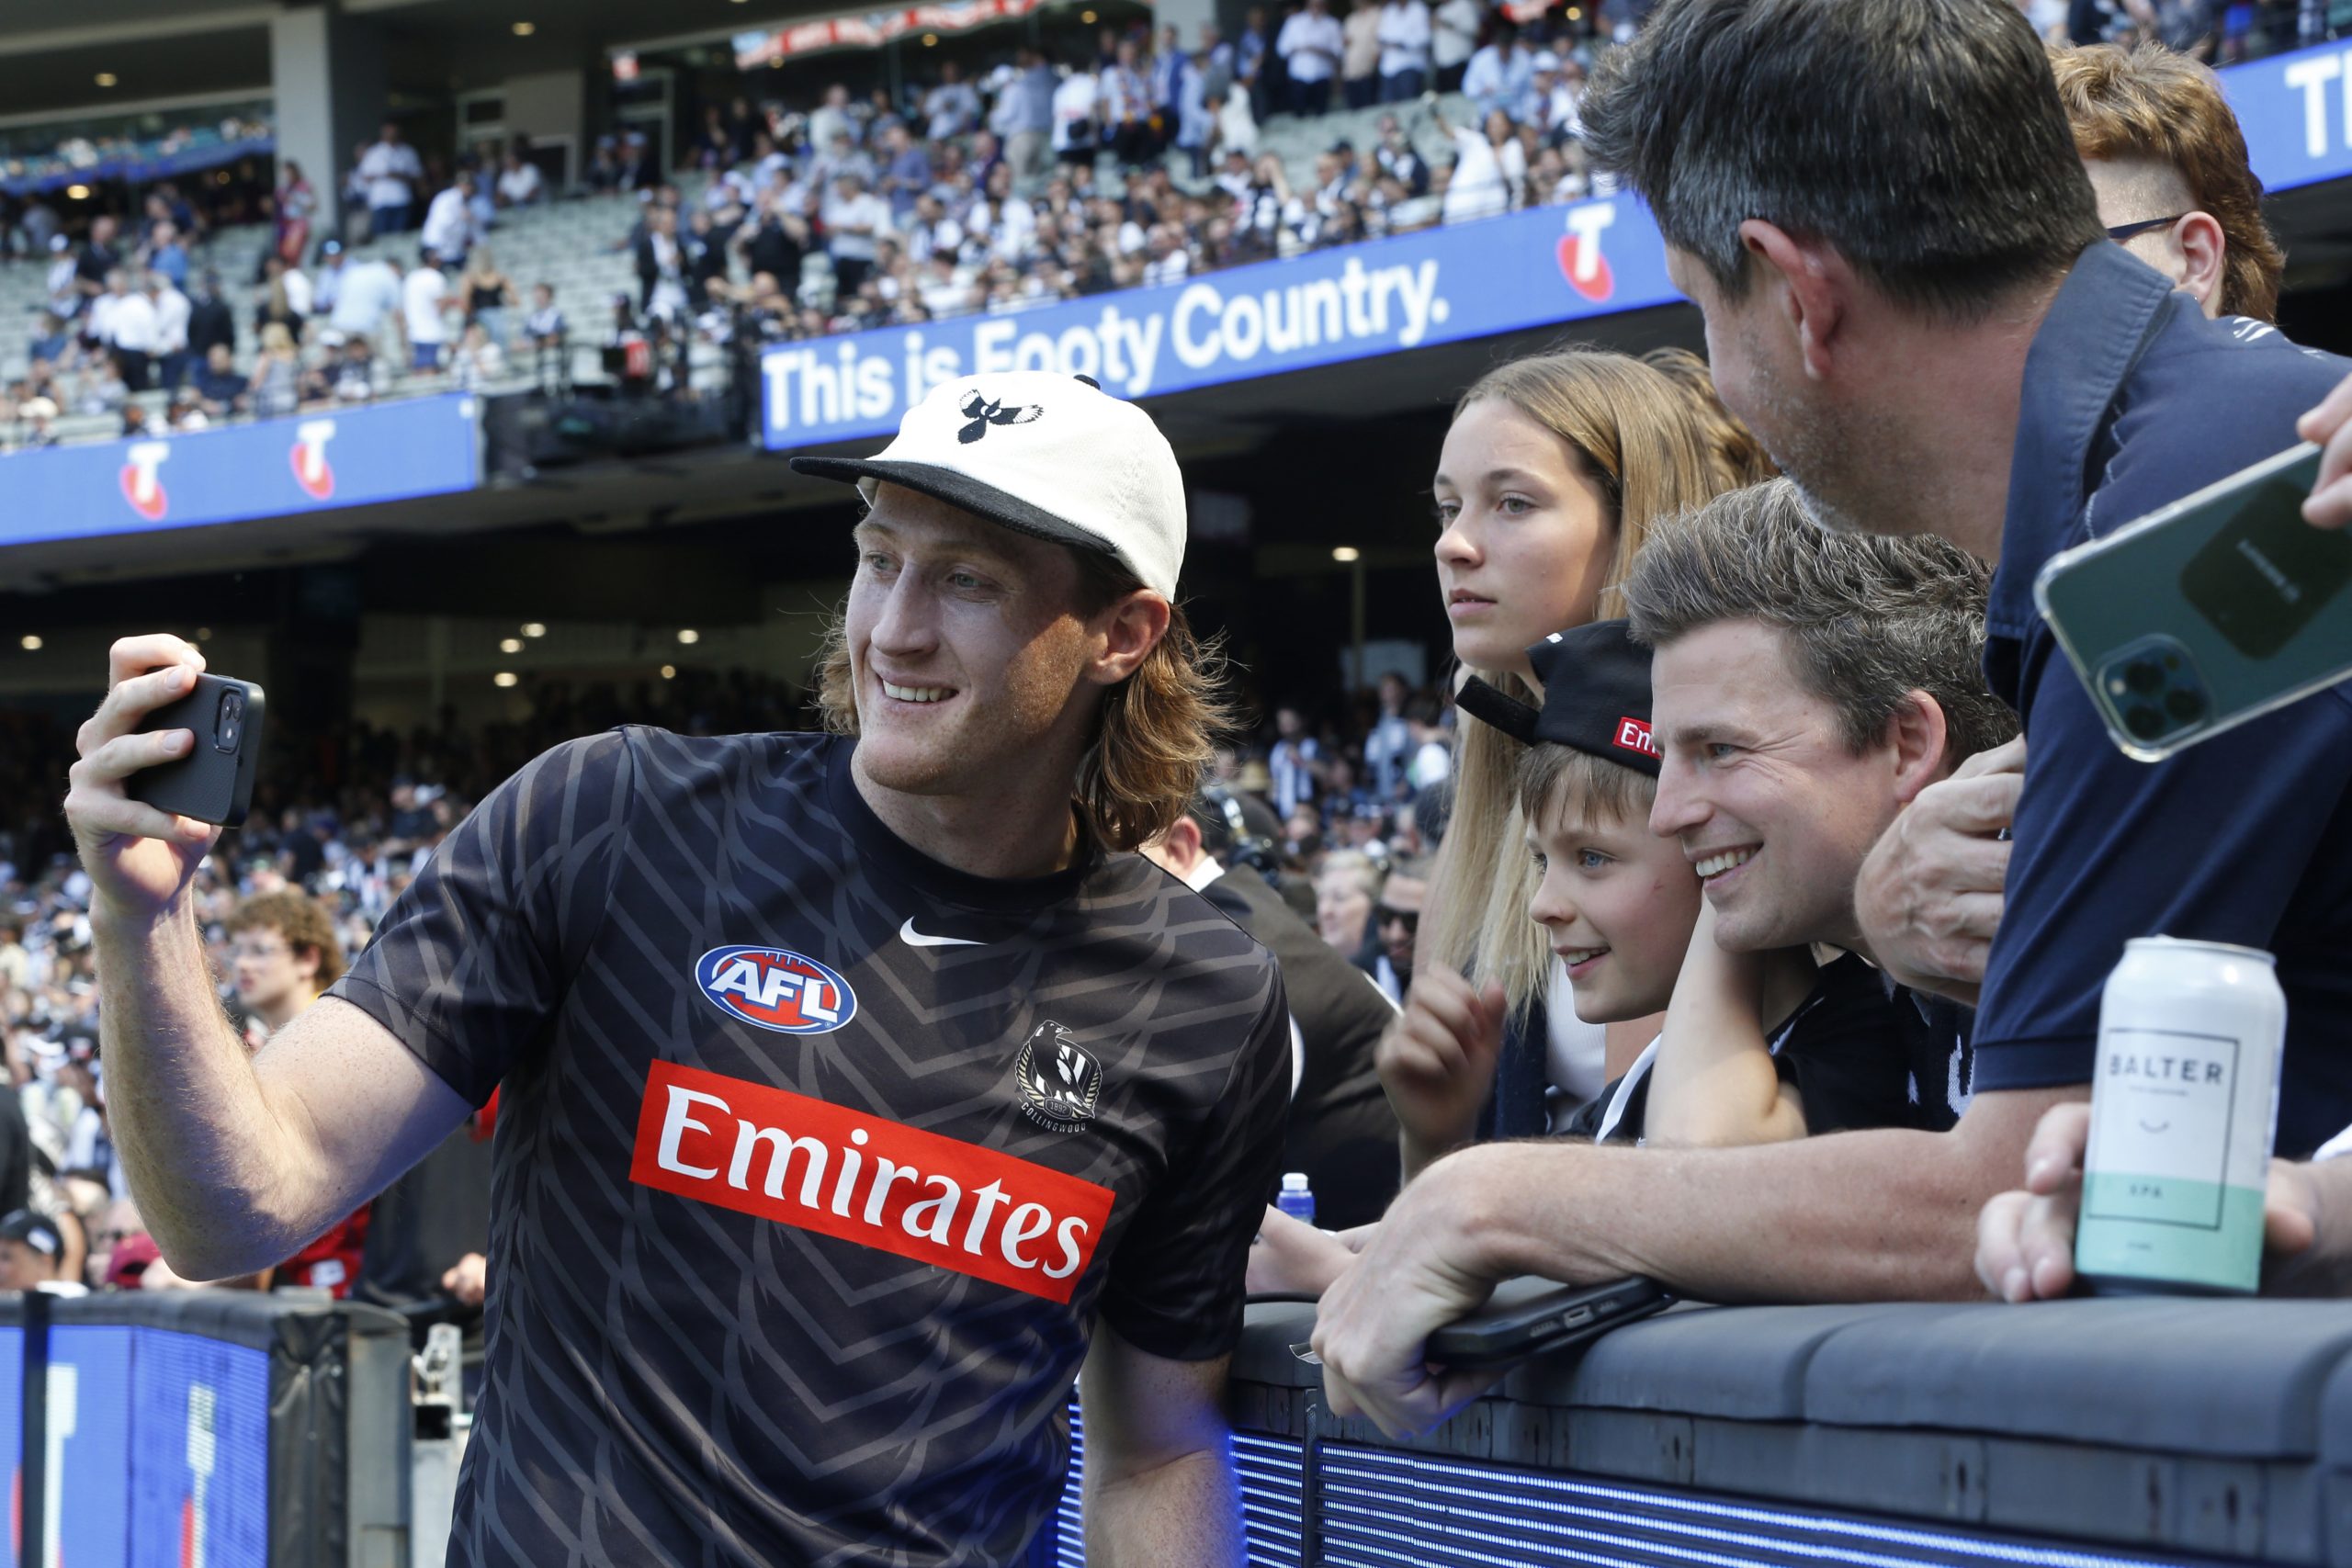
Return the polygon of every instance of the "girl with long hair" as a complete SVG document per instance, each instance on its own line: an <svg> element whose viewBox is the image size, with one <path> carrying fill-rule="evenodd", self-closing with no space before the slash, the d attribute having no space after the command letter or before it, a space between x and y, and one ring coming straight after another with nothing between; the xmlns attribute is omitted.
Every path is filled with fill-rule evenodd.
<svg viewBox="0 0 2352 1568"><path fill-rule="evenodd" d="M1435 562L1461 667L1525 702L1541 700L1524 649L1555 632L1623 613L1619 590L1654 523L1772 472L1759 444L1720 405L1703 363L1680 349L1634 355L1569 348L1507 362L1476 383L1458 402L1434 480L1439 528ZM1537 883L1514 788L1518 745L1487 725L1465 720L1456 731L1460 758L1453 812L1420 927L1417 974L1406 1013L1383 1046L1383 1076L1405 1129L1407 1176L1485 1127L1497 1136L1542 1133L1546 1088L1587 1097L1605 1081L1607 1065L1567 1004L1565 977L1527 911ZM1656 1032L1635 1022L1617 1031L1628 1056Z"/></svg>

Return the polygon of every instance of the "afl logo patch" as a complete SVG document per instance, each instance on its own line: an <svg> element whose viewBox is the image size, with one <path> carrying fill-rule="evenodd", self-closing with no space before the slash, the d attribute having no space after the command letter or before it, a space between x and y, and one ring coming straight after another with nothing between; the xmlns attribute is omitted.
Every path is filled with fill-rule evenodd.
<svg viewBox="0 0 2352 1568"><path fill-rule="evenodd" d="M1098 1108L1102 1077L1099 1064L1079 1045L1066 1027L1050 1021L1041 1023L1021 1048L1015 1063L1017 1095L1022 1110L1033 1122L1057 1131L1078 1132L1090 1123Z"/></svg>
<svg viewBox="0 0 2352 1568"><path fill-rule="evenodd" d="M750 946L725 946L707 951L695 964L695 979L707 998L725 1013L756 1027L790 1034L818 1034L839 1029L854 1016L857 1002L848 984L832 969L802 954L785 950Z"/></svg>

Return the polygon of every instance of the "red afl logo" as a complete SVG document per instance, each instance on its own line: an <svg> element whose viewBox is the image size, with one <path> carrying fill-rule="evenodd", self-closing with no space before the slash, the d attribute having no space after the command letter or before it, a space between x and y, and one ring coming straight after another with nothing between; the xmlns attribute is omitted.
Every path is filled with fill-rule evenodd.
<svg viewBox="0 0 2352 1568"><path fill-rule="evenodd" d="M710 1002L730 1016L761 1028L792 1034L817 1034L839 1029L854 1016L857 1006L853 991L840 975L817 961L786 950L749 946L727 946L709 950L695 963L695 981Z"/></svg>

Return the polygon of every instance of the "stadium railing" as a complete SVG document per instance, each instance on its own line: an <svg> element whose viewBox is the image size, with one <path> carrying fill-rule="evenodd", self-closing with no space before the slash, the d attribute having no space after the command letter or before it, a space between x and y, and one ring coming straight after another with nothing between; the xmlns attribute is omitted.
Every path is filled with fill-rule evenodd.
<svg viewBox="0 0 2352 1568"><path fill-rule="evenodd" d="M1419 1442L1391 1443L1366 1421L1330 1415L1317 1369L1292 1352L1313 1330L1311 1305L1254 1305L1233 1368L1236 1443L1253 1564L1331 1568L1657 1564L1697 1568L1782 1563L2097 1568L2197 1562L2352 1564L2352 1317L2340 1303L2148 1298L2069 1301L2020 1308L1990 1303L1683 1308L1614 1331L1583 1350L1529 1362ZM1082 1562L1077 1462L1061 1509L1034 1550L1035 1568L1074 1568Z"/></svg>

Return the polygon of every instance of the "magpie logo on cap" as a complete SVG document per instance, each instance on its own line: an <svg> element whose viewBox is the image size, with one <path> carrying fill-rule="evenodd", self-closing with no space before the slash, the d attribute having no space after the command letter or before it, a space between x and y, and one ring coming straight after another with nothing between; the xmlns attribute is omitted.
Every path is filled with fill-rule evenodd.
<svg viewBox="0 0 2352 1568"><path fill-rule="evenodd" d="M1017 371L962 378L938 385L904 415L896 438L872 458L796 457L789 461L795 472L856 484L871 504L881 483L903 486L1015 531L1114 558L1143 585L1173 599L1187 532L1183 479L1171 447L1149 416L1134 404L1112 396L1089 378L1040 371Z"/></svg>
<svg viewBox="0 0 2352 1568"><path fill-rule="evenodd" d="M1035 404L1008 408L1000 401L991 400L979 391L974 390L963 400L962 411L970 422L958 432L958 442L967 444L980 440L991 426L1013 425L1034 422L1044 415L1044 408Z"/></svg>

